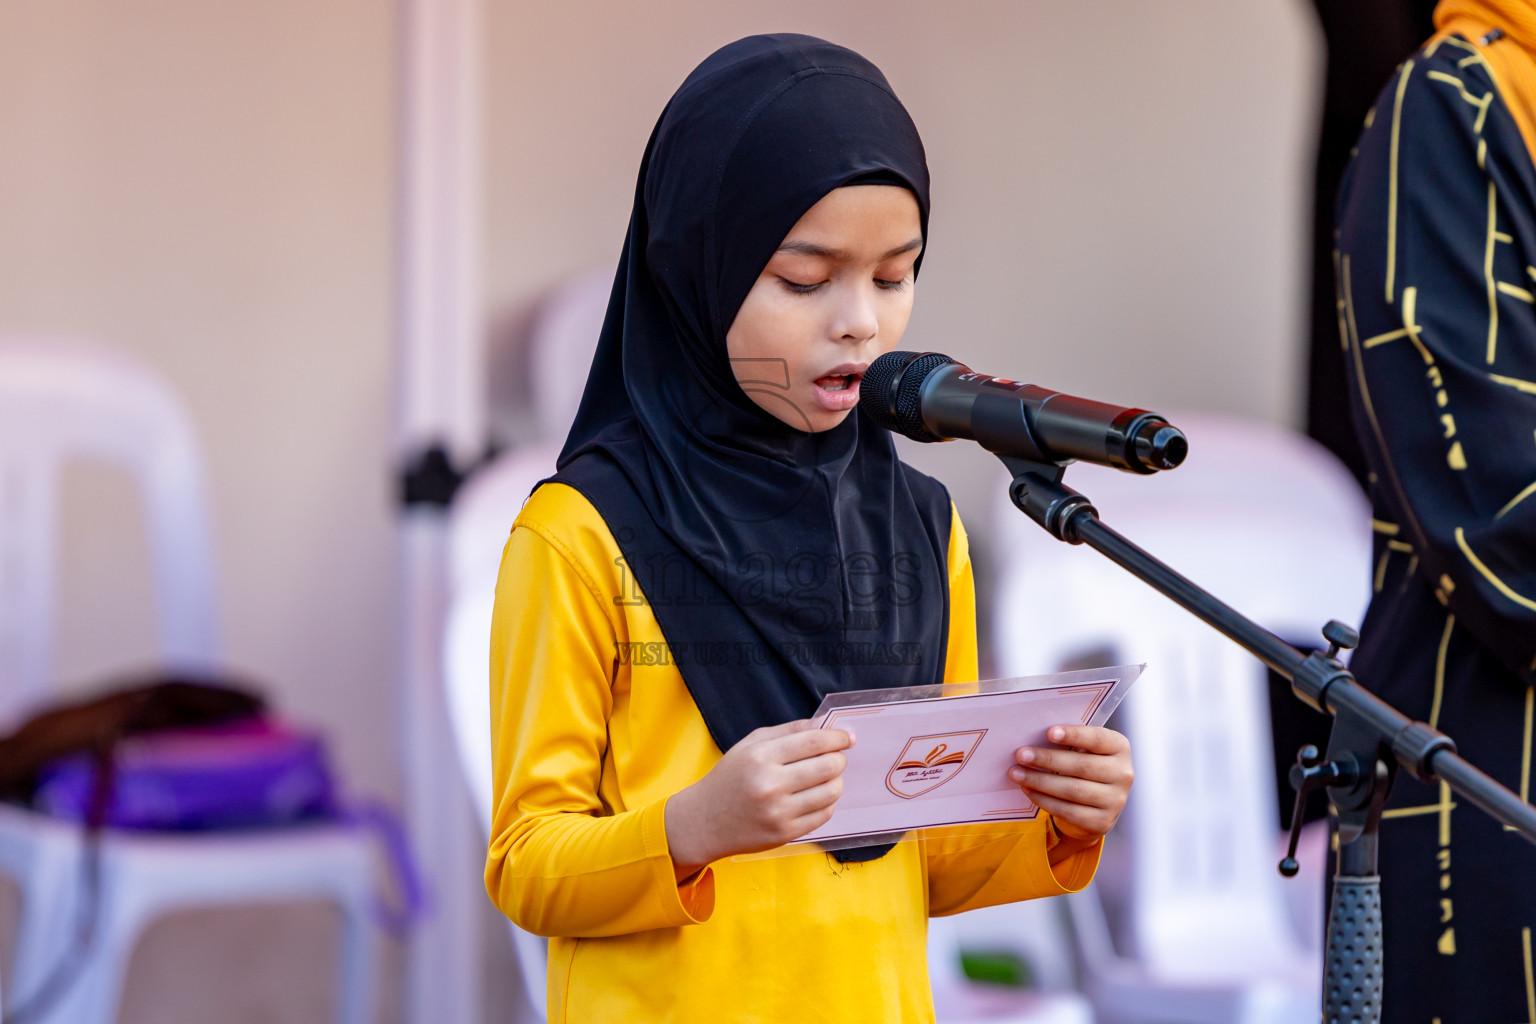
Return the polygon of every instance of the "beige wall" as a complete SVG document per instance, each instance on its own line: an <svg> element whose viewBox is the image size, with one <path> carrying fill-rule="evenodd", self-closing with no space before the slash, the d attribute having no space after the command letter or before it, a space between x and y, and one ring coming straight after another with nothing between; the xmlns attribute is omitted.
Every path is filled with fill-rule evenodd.
<svg viewBox="0 0 1536 1024"><path fill-rule="evenodd" d="M641 150L657 112L688 70L714 47L748 32L792 29L820 34L860 49L882 66L925 134L935 181L932 238L908 344L945 350L985 370L1153 407L1210 407L1293 421L1298 413L1304 220L1317 44L1303 0L1047 0L724 3L715 1L487 3L487 316L494 319L570 273L617 258ZM84 335L122 346L163 371L189 399L210 462L226 646L234 664L270 682L278 702L297 717L332 727L346 774L360 789L394 789L394 571L390 500L393 5L387 1L13 0L0 5L0 327ZM315 1020L330 966L310 917L266 917L241 925L195 917L140 949L129 1017L174 1023L225 1005L228 1020ZM63 668L80 681L149 653L143 556L122 482L83 474L70 480ZM956 446L915 456L949 483L976 530L992 497L990 463L977 449ZM169 966L228 940L239 956L272 954L256 977L220 973L208 956L193 980ZM163 992L179 978L198 991L175 1017Z"/></svg>

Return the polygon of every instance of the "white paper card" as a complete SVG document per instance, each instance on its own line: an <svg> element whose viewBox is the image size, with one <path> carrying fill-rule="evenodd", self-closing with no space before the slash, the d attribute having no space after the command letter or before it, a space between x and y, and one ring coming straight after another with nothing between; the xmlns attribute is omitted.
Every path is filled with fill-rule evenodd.
<svg viewBox="0 0 1536 1024"><path fill-rule="evenodd" d="M1103 725L1144 666L1126 666L956 685L844 692L826 697L812 720L821 728L848 728L858 739L848 752L843 791L830 821L797 842L829 842L939 826L1034 818L1039 810L1007 775L1019 746L1052 746L1045 737L1049 727L1061 724Z"/></svg>

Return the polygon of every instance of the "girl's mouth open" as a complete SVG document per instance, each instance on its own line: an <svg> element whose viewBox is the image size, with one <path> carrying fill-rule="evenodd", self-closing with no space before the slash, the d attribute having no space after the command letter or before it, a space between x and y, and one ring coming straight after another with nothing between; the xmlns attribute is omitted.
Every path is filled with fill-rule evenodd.
<svg viewBox="0 0 1536 1024"><path fill-rule="evenodd" d="M862 372L844 372L824 375L813 382L815 394L819 404L828 411L841 412L852 409L858 402L860 381L862 377Z"/></svg>

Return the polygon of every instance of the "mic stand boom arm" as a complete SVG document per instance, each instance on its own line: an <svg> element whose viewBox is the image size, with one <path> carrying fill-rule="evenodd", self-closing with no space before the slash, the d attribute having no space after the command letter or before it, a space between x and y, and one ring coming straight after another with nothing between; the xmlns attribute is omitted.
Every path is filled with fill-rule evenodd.
<svg viewBox="0 0 1536 1024"><path fill-rule="evenodd" d="M1320 763L1315 748L1304 748L1290 776L1298 791L1289 855L1281 864L1281 873L1292 876L1297 869L1294 857L1306 790L1326 785L1339 831L1338 869L1331 898L1326 950L1323 1019L1326 1024L1349 1021L1380 1022L1382 982L1382 933L1377 853L1380 813L1399 766L1425 782L1437 779L1505 825L1536 844L1536 809L1459 756L1451 738L1421 722L1414 721L1361 686L1337 658L1341 647L1353 647L1359 638L1345 625L1331 621L1323 631L1330 650L1306 654L1228 606L1104 524L1089 499L1061 484L1065 466L999 456L1013 475L1009 496L1017 507L1059 540L1091 547L1232 640L1291 682L1296 697L1335 718L1324 762Z"/></svg>

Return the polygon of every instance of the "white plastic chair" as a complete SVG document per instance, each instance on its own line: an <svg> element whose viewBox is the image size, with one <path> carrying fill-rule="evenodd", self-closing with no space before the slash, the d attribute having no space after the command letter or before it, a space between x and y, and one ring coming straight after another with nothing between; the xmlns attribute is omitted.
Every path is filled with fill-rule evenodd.
<svg viewBox="0 0 1536 1024"><path fill-rule="evenodd" d="M992 549L1005 557L993 610L996 654L1001 675L1044 673L1074 662L1147 662L1148 668L1121 709L1137 762L1136 788L1093 887L1070 899L1086 990L1106 1022L1312 1022L1320 1006L1321 936L1297 934L1285 886L1305 885L1305 899L1322 906L1321 871L1314 851L1304 879L1282 880L1276 872L1275 790L1264 668L1251 656L1095 552L1059 543L1011 507L1001 484ZM1190 437L1191 454L1184 468L1145 479L1085 465L1070 468L1065 482L1093 499L1106 523L1271 630L1294 642L1320 643L1319 628L1331 617L1358 624L1368 598L1370 540L1368 507L1356 484L1329 454L1307 440L1259 423L1189 414L1174 418Z"/></svg>
<svg viewBox="0 0 1536 1024"><path fill-rule="evenodd" d="M0 339L0 714L0 727L8 728L53 690L58 473L66 462L83 459L116 465L134 478L144 504L154 570L160 654L167 666L193 670L214 668L217 650L209 536L200 462L190 418L163 381L117 353L60 340ZM352 829L324 826L253 832L190 835L106 832L101 845L101 883L94 942L84 953L76 980L39 1024L106 1024L114 1019L133 945L148 921L171 911L193 906L320 898L337 904L343 915L337 1021L364 1024L374 1017L377 941L371 914L373 863L368 841ZM74 949L83 853L80 827L0 804L0 869L17 882L22 903L9 1005L26 1004Z"/></svg>
<svg viewBox="0 0 1536 1024"><path fill-rule="evenodd" d="M529 336L527 359L533 411L543 440L561 443L576 416L603 323L615 275L613 267L600 267L575 275L552 289L540 302Z"/></svg>
<svg viewBox="0 0 1536 1024"><path fill-rule="evenodd" d="M465 778L484 836L489 839L493 812L489 645L493 605L502 552L520 508L538 481L554 473L559 443L528 446L506 454L476 473L458 494L449 512L449 607L445 632L444 669L449 713ZM528 1006L537 1022L546 1020L547 941L507 922Z"/></svg>
<svg viewBox="0 0 1536 1024"><path fill-rule="evenodd" d="M449 607L444 633L444 675L449 713L465 778L484 833L489 838L492 808L492 758L489 718L489 637L496 582L502 551L518 511L537 482L555 472L555 460L577 412L606 310L615 270L611 267L591 269L562 281L539 300L523 355L533 421L539 441L516 448L474 474L454 500L449 523ZM508 924L528 1006L521 1009L540 1021L546 1019L547 940Z"/></svg>
<svg viewBox="0 0 1536 1024"><path fill-rule="evenodd" d="M159 652L168 665L192 670L213 667L217 647L210 551L201 469L190 419L162 381L112 352L63 343L0 337L0 682L0 722L13 723L19 711L51 693L55 685L56 566L58 557L58 476L67 460L89 460L118 466L139 482L154 569Z"/></svg>

